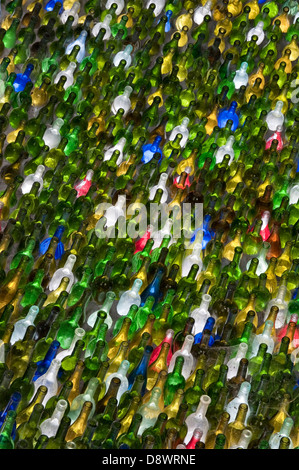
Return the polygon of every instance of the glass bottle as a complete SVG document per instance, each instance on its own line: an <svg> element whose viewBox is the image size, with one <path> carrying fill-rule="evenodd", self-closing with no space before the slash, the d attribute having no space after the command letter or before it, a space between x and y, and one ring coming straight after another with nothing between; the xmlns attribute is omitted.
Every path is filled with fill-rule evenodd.
<svg viewBox="0 0 299 470"><path fill-rule="evenodd" d="M240 403L236 417L234 421L228 424L226 435L227 437L227 444L229 449L232 446L237 444L243 431L245 428L245 421L247 413L248 407L248 405L244 403Z"/></svg>
<svg viewBox="0 0 299 470"><path fill-rule="evenodd" d="M37 403L34 407L29 419L28 422L24 422L17 428L16 439L15 441L17 442L25 438L29 446L29 448L33 449L37 439L37 435L40 433L40 429L39 425L44 407L41 403Z"/></svg>
<svg viewBox="0 0 299 470"><path fill-rule="evenodd" d="M26 408L25 408L20 412L19 412L17 416L16 425L19 426L23 423L28 421L31 414L35 405L38 403L42 403L47 393L47 387L42 385L38 388L38 389L29 403Z"/></svg>
<svg viewBox="0 0 299 470"><path fill-rule="evenodd" d="M228 424L229 418L230 418L229 414L225 411L224 411L221 416L217 425L216 429L211 429L208 431L205 443L205 448L207 449L211 449L215 448L215 446L219 439L219 436L224 436L225 440L223 447L223 448L227 448L226 441L226 431Z"/></svg>
<svg viewBox="0 0 299 470"><path fill-rule="evenodd" d="M123 393L124 393L128 390L129 386L128 379L126 376L130 365L129 361L125 360L123 360L120 365L117 371L117 372L110 374L108 378L106 378L105 382L107 391L108 389L111 381L114 377L118 377L120 379L121 383L116 397L118 401L119 401Z"/></svg>
<svg viewBox="0 0 299 470"><path fill-rule="evenodd" d="M289 439L294 423L291 417L286 417L283 422L282 426L280 427L279 431L275 432L276 433L273 432L269 440L269 444L271 449L277 449L279 448L280 440L282 437L288 437ZM289 448L293 449L293 444L291 440L290 442L290 446Z"/></svg>
<svg viewBox="0 0 299 470"><path fill-rule="evenodd" d="M181 372L185 379L186 380L189 378L192 373L194 369L194 359L191 353L191 349L193 345L194 341L194 337L191 335L187 335L184 340L184 342L181 348L182 349L177 350L173 355L169 365L168 370L169 373L173 372L177 357L184 357L184 364Z"/></svg>
<svg viewBox="0 0 299 470"><path fill-rule="evenodd" d="M165 428L167 420L167 414L163 412L159 414L154 425L149 427L145 429L141 436L143 445L148 439L150 435L153 439L153 447L151 448L157 449L161 449L163 444L163 438L165 435Z"/></svg>
<svg viewBox="0 0 299 470"><path fill-rule="evenodd" d="M0 448L5 449L14 449L14 440L12 437L12 433L14 425L15 427L16 411L14 410L10 410L7 414L4 422L1 427L0 434Z"/></svg>
<svg viewBox="0 0 299 470"><path fill-rule="evenodd" d="M80 414L85 402L91 402L92 407L89 413L91 419L95 411L95 406L96 406L94 397L96 393L99 384L99 380L95 377L93 377L87 383L85 391L74 398L71 405L69 410L68 415L71 419L71 424L73 424L76 420Z"/></svg>
<svg viewBox="0 0 299 470"><path fill-rule="evenodd" d="M98 400L96 407L96 414L102 413L104 410L108 402L111 397L116 397L120 386L121 381L118 377L114 377L111 381L108 389L104 395L100 400Z"/></svg>
<svg viewBox="0 0 299 470"><path fill-rule="evenodd" d="M44 374L40 377L34 382L35 388L35 393L36 393L39 387L43 385L43 386L47 387L47 391L46 395L44 398L45 405L49 399L57 393L58 387L57 377L58 371L61 365L61 362L56 359L53 359L49 368L45 374Z"/></svg>
<svg viewBox="0 0 299 470"><path fill-rule="evenodd" d="M139 428L139 433L140 437L143 434L144 430L154 425L158 416L161 412L159 404L159 399L162 392L160 388L154 387L151 392L149 400L138 409L138 413L142 416L142 420L141 424Z"/></svg>
<svg viewBox="0 0 299 470"><path fill-rule="evenodd" d="M164 387L164 405L165 407L171 404L174 398L176 391L180 388L185 388L185 379L183 375L182 376L182 371L184 363L184 357L179 355L176 359L174 367L172 372L168 374Z"/></svg>
<svg viewBox="0 0 299 470"><path fill-rule="evenodd" d="M72 382L68 381L61 387L61 388L58 394L49 399L45 407L42 418L42 422L46 420L46 419L50 419L54 411L59 400L61 400L66 403L66 408L64 413L66 416L70 407L69 400L69 395L71 391L72 387Z"/></svg>
<svg viewBox="0 0 299 470"><path fill-rule="evenodd" d="M64 416L61 421L59 427L55 436L48 439L45 444L42 448L45 449L64 449L66 445L66 441L65 440L66 435L70 426L70 420L71 419L66 416Z"/></svg>
<svg viewBox="0 0 299 470"><path fill-rule="evenodd" d="M134 380L137 375L141 375L144 377L144 381L143 386L141 392L142 395L144 395L146 388L147 377L148 371L148 364L153 350L152 346L147 345L144 350L143 356L142 357L137 365L133 371L129 374L128 379L128 391L132 388Z"/></svg>
<svg viewBox="0 0 299 470"><path fill-rule="evenodd" d="M167 362L168 353L170 348L170 344L168 342L164 342L161 347L160 352L156 359L157 360L155 360L149 364L147 377L146 386L147 390L150 391L154 386L157 380L159 374L161 370L166 370L168 369Z"/></svg>
<svg viewBox="0 0 299 470"><path fill-rule="evenodd" d="M88 401L84 402L84 403L80 413L78 417L68 429L68 430L65 437L65 441L67 442L72 441L77 437L82 436L85 430L88 420L90 414L92 409L92 403Z"/></svg>
<svg viewBox="0 0 299 470"><path fill-rule="evenodd" d="M186 424L188 428L188 431L185 437L184 442L186 444L189 442L194 432L195 428L200 428L203 434L202 433L201 441L204 443L209 429L209 423L206 417L206 413L209 406L211 402L211 398L207 395L202 395L198 406L196 411L188 416L186 420Z"/></svg>
<svg viewBox="0 0 299 470"><path fill-rule="evenodd" d="M129 448L136 449L140 448L141 444L141 440L138 436L139 429L141 422L143 418L142 417L139 413L136 413L132 418L131 424L130 425L126 433L120 434L119 435L116 442L116 447L119 448L124 444L128 445Z"/></svg>

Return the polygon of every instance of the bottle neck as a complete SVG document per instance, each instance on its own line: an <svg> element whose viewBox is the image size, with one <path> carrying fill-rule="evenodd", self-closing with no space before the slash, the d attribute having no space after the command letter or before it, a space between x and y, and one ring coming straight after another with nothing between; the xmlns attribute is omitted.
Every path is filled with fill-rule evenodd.
<svg viewBox="0 0 299 470"><path fill-rule="evenodd" d="M180 406L178 412L176 416L176 420L179 426L182 426L184 423L187 416L188 407L183 404L181 405Z"/></svg>
<svg viewBox="0 0 299 470"><path fill-rule="evenodd" d="M140 414L135 414L132 419L131 424L128 430L128 434L132 434L133 436L137 437L138 432L141 424L142 418Z"/></svg>
<svg viewBox="0 0 299 470"><path fill-rule="evenodd" d="M248 409L248 406L244 404L241 404L238 409L238 410L235 421L236 422L244 424L246 417Z"/></svg>
<svg viewBox="0 0 299 470"><path fill-rule="evenodd" d="M211 401L211 400L207 395L203 395L204 399L201 398L201 399L197 408L196 412L196 416L199 417L205 417L208 407Z"/></svg>
<svg viewBox="0 0 299 470"><path fill-rule="evenodd" d="M62 442L64 442L70 424L70 420L65 419L67 420L62 419L62 420L56 434L55 439L56 440Z"/></svg>

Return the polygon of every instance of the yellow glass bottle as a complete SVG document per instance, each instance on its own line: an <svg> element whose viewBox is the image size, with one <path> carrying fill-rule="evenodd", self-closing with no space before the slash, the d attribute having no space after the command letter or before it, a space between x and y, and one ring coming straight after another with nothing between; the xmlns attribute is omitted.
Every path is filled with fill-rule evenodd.
<svg viewBox="0 0 299 470"><path fill-rule="evenodd" d="M234 324L234 326L236 330L236 338L240 337L243 331L246 321L247 313L250 312L254 312L255 315L252 323L256 330L258 323L258 318L257 314L255 310L255 294L250 294L247 305L237 314Z"/></svg>
<svg viewBox="0 0 299 470"><path fill-rule="evenodd" d="M265 67L265 65L262 61L259 65L258 70L254 73L250 74L248 81L249 86L253 86L257 78L258 78L261 80L260 85L260 89L263 90L265 86L265 78L263 74L264 69Z"/></svg>
<svg viewBox="0 0 299 470"><path fill-rule="evenodd" d="M135 395L132 399L128 410L124 417L120 420L121 426L119 433L119 435L120 435L127 432L131 424L132 419L135 414L140 406L141 402L141 397Z"/></svg>
<svg viewBox="0 0 299 470"><path fill-rule="evenodd" d="M108 352L107 354L111 362L114 359L119 350L119 348L122 342L126 342L128 341L128 337L129 329L131 325L132 321L129 317L125 317L123 321L122 325L119 331L108 343Z"/></svg>
<svg viewBox="0 0 299 470"><path fill-rule="evenodd" d="M140 289L138 294L141 294L147 286L148 284L148 269L151 262L151 261L150 257L147 257L143 259L142 264L139 270L132 277L130 281L130 285L129 288L131 289L134 283L137 278L143 281Z"/></svg>
<svg viewBox="0 0 299 470"><path fill-rule="evenodd" d="M289 49L291 52L289 59L292 63L293 62L297 60L299 56L299 49L298 40L299 38L297 34L294 34L290 43L283 49L282 53L283 57L285 54L287 49Z"/></svg>
<svg viewBox="0 0 299 470"><path fill-rule="evenodd" d="M240 14L242 10L243 7L242 0L229 0L229 2L227 6L227 10L234 16L236 16Z"/></svg>
<svg viewBox="0 0 299 470"><path fill-rule="evenodd" d="M142 328L135 332L135 333L130 342L129 347L129 351L130 351L135 347L137 347L141 340L143 333L148 333L152 336L151 337L148 343L150 346L152 339L152 337L153 325L156 319L155 315L153 314L149 314L147 318L147 320L145 324Z"/></svg>
<svg viewBox="0 0 299 470"><path fill-rule="evenodd" d="M205 442L205 448L208 449L214 449L214 447L217 435L222 434L226 436L226 432L230 417L229 413L225 411L224 411L221 416L218 425L216 429L208 431L207 436ZM227 440L224 447L226 450L227 446Z"/></svg>
<svg viewBox="0 0 299 470"><path fill-rule="evenodd" d="M81 392L81 379L85 366L84 361L80 360L79 360L76 365L75 369L72 374L69 380L72 384L72 387L70 393L68 397L68 401L71 407L72 402L76 396L77 397Z"/></svg>
<svg viewBox="0 0 299 470"><path fill-rule="evenodd" d="M146 386L149 391L154 387L158 377L161 370L166 370L168 369L167 362L167 356L169 351L170 345L169 343L165 342L162 345L160 353L156 360L148 367L147 378L147 384Z"/></svg>
<svg viewBox="0 0 299 470"><path fill-rule="evenodd" d="M107 110L103 109L104 110L101 110L98 116L93 116L93 117L89 119L87 129L88 131L94 123L95 122L97 122L99 126L96 133L97 135L101 132L104 132L106 128L106 126Z"/></svg>
<svg viewBox="0 0 299 470"><path fill-rule="evenodd" d="M270 260L267 270L265 271L266 277L267 275L266 287L269 291L271 295L277 290L277 282L276 275L275 271L277 262L277 258L273 257Z"/></svg>
<svg viewBox="0 0 299 470"><path fill-rule="evenodd" d="M278 410L276 414L270 419L269 423L273 428L273 434L279 432L285 419L285 418L289 416L288 411L290 403L290 395L285 393L281 402Z"/></svg>
<svg viewBox="0 0 299 470"><path fill-rule="evenodd" d="M63 277L60 283L60 284L56 290L50 292L44 304L44 307L52 303L56 303L57 300L61 293L62 292L67 290L67 287L70 281L71 280L67 277Z"/></svg>
<svg viewBox="0 0 299 470"><path fill-rule="evenodd" d="M169 405L164 408L163 412L167 414L168 418L168 419L175 418L178 412L180 406L183 401L184 395L184 390L182 389L178 389L175 393L173 400Z"/></svg>
<svg viewBox="0 0 299 470"><path fill-rule="evenodd" d="M246 416L248 411L248 405L242 402L239 406L238 411L236 417L234 421L228 424L226 433L227 441L227 447L229 448L234 445L238 444L238 442L242 433L242 432L246 427L244 423L245 423Z"/></svg>
<svg viewBox="0 0 299 470"><path fill-rule="evenodd" d="M31 93L32 105L33 106L39 108L46 105L49 99L49 96L47 90L51 84L51 80L47 77L45 77L40 87L34 87Z"/></svg>
<svg viewBox="0 0 299 470"><path fill-rule="evenodd" d="M273 181L273 172L274 171L270 170L266 173L266 176L264 180L257 188L257 192L258 196L256 197L262 197L265 191L266 187L267 186L271 184L271 181Z"/></svg>
<svg viewBox="0 0 299 470"><path fill-rule="evenodd" d="M235 249L238 245L240 247L242 246L241 241L242 231L238 229L239 230L236 230L234 238L226 245L225 246L223 250L222 258L224 258L230 261L232 261L235 253Z"/></svg>
<svg viewBox="0 0 299 470"><path fill-rule="evenodd" d="M244 7L248 6L250 7L250 11L248 17L249 20L255 19L258 14L259 14L260 10L259 3L258 5L258 0L251 0L251 1L245 4Z"/></svg>
<svg viewBox="0 0 299 470"><path fill-rule="evenodd" d="M65 440L67 442L73 441L76 438L82 436L85 430L88 420L90 414L92 410L92 404L90 401L86 401L83 405L82 409L79 416L69 428L66 435Z"/></svg>
<svg viewBox="0 0 299 470"><path fill-rule="evenodd" d="M128 28L132 28L134 25L134 19L133 21L134 13L134 8L132 7L130 7L126 10L128 11L124 14L119 15L117 19L117 23L120 23L123 16L125 16L127 17L127 21L125 25L127 29Z"/></svg>
<svg viewBox="0 0 299 470"><path fill-rule="evenodd" d="M214 30L214 35L217 36L218 36L221 28L225 30L224 36L228 36L232 29L232 20L231 22L232 14L230 13L228 13L226 17L218 22Z"/></svg>
<svg viewBox="0 0 299 470"><path fill-rule="evenodd" d="M174 48L170 48L168 52L163 58L163 62L161 67L161 71L162 75L170 74L172 72L173 62L173 57L175 53L175 49Z"/></svg>
<svg viewBox="0 0 299 470"><path fill-rule="evenodd" d="M9 319L9 324L11 324L13 325L19 318L22 308L20 307L20 303L24 294L24 290L22 289L18 289L15 296L14 297L10 303L11 306L13 306L13 311ZM3 309L1 309L0 312L0 319L3 312Z"/></svg>
<svg viewBox="0 0 299 470"><path fill-rule="evenodd" d="M188 158L181 160L177 166L176 171L177 174L180 175L187 169L188 169L188 173L190 176L194 174L196 167L196 161L198 154L198 149L194 148Z"/></svg>
<svg viewBox="0 0 299 470"><path fill-rule="evenodd" d="M180 32L180 38L178 42L178 47L181 48L188 44L188 33L189 29L188 26L183 26L182 30ZM174 36L173 34L172 38ZM177 30L176 32L178 32Z"/></svg>
<svg viewBox="0 0 299 470"><path fill-rule="evenodd" d="M184 13L178 16L175 23L176 28L180 31L182 30L184 26L186 26L190 29L191 29L193 22L193 17L194 11L191 7L191 9L189 9L187 13Z"/></svg>
<svg viewBox="0 0 299 470"><path fill-rule="evenodd" d="M288 74L292 72L292 63L290 59L292 51L291 50L289 47L285 48L282 57L281 57L275 62L274 67L277 71L279 68L281 63L284 62L286 65L284 71Z"/></svg>
<svg viewBox="0 0 299 470"><path fill-rule="evenodd" d="M21 120L21 121L17 129L12 130L6 137L7 143L11 143L15 141L19 131L24 130L25 124L26 124L26 120Z"/></svg>
<svg viewBox="0 0 299 470"><path fill-rule="evenodd" d="M24 274L28 260L28 256L23 256L19 264L19 265L16 269L12 278L8 277L7 283L4 283L0 289L0 309L1 309L11 302L15 296L22 278Z"/></svg>
<svg viewBox="0 0 299 470"><path fill-rule="evenodd" d="M265 323L268 321L272 321L273 325L271 335L275 341L276 335L275 324L277 315L279 311L279 309L277 306L273 305L270 309L270 311L267 317L263 323L258 327L256 331L256 335L262 334L265 326Z"/></svg>
<svg viewBox="0 0 299 470"><path fill-rule="evenodd" d="M156 382L154 387L152 388L159 388L162 392L160 396L158 404L160 409L164 411L164 387L168 373L167 370L162 370L159 374ZM146 403L150 399L151 395L153 389L149 391L146 391L143 397L142 396L142 401L141 403L142 405Z"/></svg>
<svg viewBox="0 0 299 470"><path fill-rule="evenodd" d="M27 422L33 410L34 406L38 403L42 404L43 401L46 395L48 390L46 386L41 385L37 390L35 394L30 402L27 407L23 409L20 413L17 414L16 421L16 426L19 427L22 423Z"/></svg>
<svg viewBox="0 0 299 470"><path fill-rule="evenodd" d="M117 372L118 369L123 360L127 359L129 346L129 342L128 341L124 341L120 343L119 347L115 356L111 362L109 362L109 367L106 375L106 379L113 373Z"/></svg>
<svg viewBox="0 0 299 470"><path fill-rule="evenodd" d="M229 193L233 193L233 192L238 184L243 181L243 175L245 167L244 163L240 162L237 164L236 171L232 177L228 179L228 180L226 183L226 191Z"/></svg>
<svg viewBox="0 0 299 470"><path fill-rule="evenodd" d="M275 272L276 276L281 277L285 271L289 270L292 264L291 256L291 252L293 244L293 242L291 241L287 241L284 250L281 255L277 258L277 264L276 262Z"/></svg>
<svg viewBox="0 0 299 470"><path fill-rule="evenodd" d="M147 101L150 106L153 102L155 97L158 96L160 97L160 102L158 108L162 107L164 103L163 98L163 85L161 82L158 87L156 91L155 91L149 95Z"/></svg>
<svg viewBox="0 0 299 470"><path fill-rule="evenodd" d="M15 185L14 183L10 183L7 187L2 197L0 197L0 202L2 206L3 203L2 209L0 213L0 220L7 220L9 216L10 209L11 197L15 189Z"/></svg>
<svg viewBox="0 0 299 470"><path fill-rule="evenodd" d="M287 32L289 27L290 27L290 21L288 16L289 12L289 7L285 6L282 11L282 13L273 19L272 24L273 25L277 19L278 20L280 21L280 26L279 26L283 34Z"/></svg>

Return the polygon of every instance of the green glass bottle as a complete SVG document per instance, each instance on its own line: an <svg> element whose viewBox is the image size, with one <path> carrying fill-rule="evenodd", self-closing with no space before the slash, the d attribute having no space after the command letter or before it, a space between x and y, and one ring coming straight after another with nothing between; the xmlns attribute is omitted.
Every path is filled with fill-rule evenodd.
<svg viewBox="0 0 299 470"><path fill-rule="evenodd" d="M181 403L177 412L176 416L169 419L168 420L166 424L165 430L172 429L172 428L176 430L177 432L176 445L183 443L187 433L187 425L185 421L187 416L188 406L186 403Z"/></svg>
<svg viewBox="0 0 299 470"><path fill-rule="evenodd" d="M75 345L75 346L71 355L67 356L62 360L60 368L58 372L58 378L60 382L61 383L65 383L71 376L76 367L78 360L80 360L80 356L84 346L84 341L82 340L78 340Z"/></svg>
<svg viewBox="0 0 299 470"><path fill-rule="evenodd" d="M170 405L175 395L176 390L180 388L184 389L185 385L185 379L182 374L182 369L184 364L184 360L183 356L178 356L176 359L173 371L167 375L167 378L164 387L164 405L166 406Z"/></svg>
<svg viewBox="0 0 299 470"><path fill-rule="evenodd" d="M102 449L108 449L106 450L116 449L117 436L118 436L121 425L121 423L115 420L112 424L107 436L102 443L99 448Z"/></svg>
<svg viewBox="0 0 299 470"><path fill-rule="evenodd" d="M116 442L116 448L120 448L124 444L133 449L137 449L141 447L141 439L138 435L138 431L142 420L142 416L140 414L136 413L132 418L132 420L128 430L124 433L119 435Z"/></svg>
<svg viewBox="0 0 299 470"><path fill-rule="evenodd" d="M81 325L79 324L83 313L83 310L81 306L77 306L74 310L73 314L67 319L62 322L57 332L56 339L60 342L60 346L64 349L68 349L71 343L74 336L75 329Z"/></svg>
<svg viewBox="0 0 299 470"><path fill-rule="evenodd" d="M39 425L44 408L43 404L37 403L35 405L28 421L23 423L17 428L16 435L15 443L25 438L29 446L32 450L35 446L37 440L37 436L39 432Z"/></svg>
<svg viewBox="0 0 299 470"><path fill-rule="evenodd" d="M63 416L58 429L56 433L55 437L50 437L47 442L43 448L46 449L64 449L66 444L65 438L67 433L70 426L71 420L68 416Z"/></svg>
<svg viewBox="0 0 299 470"><path fill-rule="evenodd" d="M126 416L130 407L131 402L134 397L138 397L141 398L141 392L144 381L144 377L141 375L137 375L134 380L132 387L129 391L124 392L120 399L118 406L117 415L117 419L121 420Z"/></svg>
<svg viewBox="0 0 299 470"><path fill-rule="evenodd" d="M16 412L13 410L9 410L7 413L5 420L0 430L0 448L5 449L14 449L14 441L12 437L13 428L15 425L16 416Z"/></svg>
<svg viewBox="0 0 299 470"><path fill-rule="evenodd" d="M153 447L151 448L158 449L162 449L163 443L165 436L165 429L167 421L167 414L163 412L158 415L158 416L156 421L154 425L149 427L143 431L141 438L142 438L142 443L143 445L150 435L153 439Z"/></svg>
<svg viewBox="0 0 299 470"><path fill-rule="evenodd" d="M192 413L196 411L198 405L200 400L200 398L205 392L202 387L203 380L205 372L203 369L197 369L196 372L193 384L191 387L187 388L184 394L183 401L184 404L185 402L188 406L187 416Z"/></svg>
<svg viewBox="0 0 299 470"><path fill-rule="evenodd" d="M8 390L12 393L16 391L20 392L22 396L21 400L18 406L18 412L21 412L29 403L34 393L34 383L32 382L37 366L35 362L29 362L27 367L23 376L13 380Z"/></svg>
<svg viewBox="0 0 299 470"><path fill-rule="evenodd" d="M41 422L51 417L56 407L58 401L60 400L64 400L67 402L67 406L64 414L65 414L66 417L70 408L70 404L68 400L69 395L72 389L73 385L71 381L67 381L62 385L61 389L57 395L53 396L46 402L44 410L42 416Z"/></svg>

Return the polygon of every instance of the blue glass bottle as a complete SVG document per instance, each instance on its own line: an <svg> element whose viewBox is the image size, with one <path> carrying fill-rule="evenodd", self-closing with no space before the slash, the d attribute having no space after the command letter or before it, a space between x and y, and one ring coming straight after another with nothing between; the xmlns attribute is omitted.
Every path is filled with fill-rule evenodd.
<svg viewBox="0 0 299 470"><path fill-rule="evenodd" d="M48 370L59 349L60 345L59 341L55 340L50 344L50 346L43 360L37 362L37 368L35 374L33 378L33 382L37 380L40 376L44 375Z"/></svg>
<svg viewBox="0 0 299 470"><path fill-rule="evenodd" d="M45 6L44 9L48 12L53 11L54 7L55 7L56 3L60 2L61 4L63 3L62 0L49 0ZM59 12L60 15L63 11L63 8L62 6Z"/></svg>
<svg viewBox="0 0 299 470"><path fill-rule="evenodd" d="M167 10L165 16L166 14L167 20L167 21L165 25L165 32L169 32L170 31L172 27L171 22L170 20L173 13L171 10Z"/></svg>
<svg viewBox="0 0 299 470"><path fill-rule="evenodd" d="M11 396L6 406L0 415L0 428L1 428L5 420L7 413L11 410L16 411L18 407L22 397L20 392L14 392ZM15 439L16 435L16 424L15 422L12 433L12 438Z"/></svg>
<svg viewBox="0 0 299 470"><path fill-rule="evenodd" d="M62 242L61 241L62 236L65 230L65 228L63 225L59 225L56 230L53 236L59 239L56 249L55 254L55 258L56 260L61 258L64 253L64 246ZM41 256L45 254L50 244L51 240L54 237L48 237L40 243L39 251L40 255Z"/></svg>
<svg viewBox="0 0 299 470"><path fill-rule="evenodd" d="M296 300L298 295L299 289L299 287L297 287L294 291L292 295L291 300Z"/></svg>
<svg viewBox="0 0 299 470"><path fill-rule="evenodd" d="M194 340L194 344L196 344L200 343L202 338L203 332L205 330L210 330L208 331L212 332L215 322L215 320L213 317L209 317L206 321L205 325L202 331L195 335ZM212 335L213 334L211 334L208 345L210 347L212 346L215 340L214 339Z"/></svg>
<svg viewBox="0 0 299 470"><path fill-rule="evenodd" d="M30 76L31 72L32 72L34 67L32 64L28 64L24 72L25 73L18 73L13 84L14 90L17 92L23 91L27 83L31 81Z"/></svg>
<svg viewBox="0 0 299 470"><path fill-rule="evenodd" d="M215 237L215 233L209 226L212 218L210 214L206 214L203 219L203 223L202 226L195 230L193 235L190 241L192 243L195 241L198 230L203 232L202 241L202 250L204 250L207 245L209 241Z"/></svg>
<svg viewBox="0 0 299 470"><path fill-rule="evenodd" d="M153 159L155 153L159 153L160 154L160 158L159 163L161 162L162 158L162 151L159 147L160 144L162 140L162 136L157 136L154 141L153 143L150 143L143 146L142 149L143 154L142 159L141 158L142 163L147 163Z"/></svg>
<svg viewBox="0 0 299 470"><path fill-rule="evenodd" d="M148 297L150 296L154 297L155 301L153 308L157 305L158 301L162 298L163 294L160 290L160 285L165 273L165 270L161 267L162 268L158 268L156 273L153 279L148 285L141 295L141 302L140 306L143 307Z"/></svg>
<svg viewBox="0 0 299 470"><path fill-rule="evenodd" d="M145 378L144 379L144 380L141 391L141 396L145 395L147 379L147 374L148 366L151 355L153 351L153 347L149 345L147 345L144 350L143 356L142 357L137 365L129 375L128 378L128 389L126 390L130 391L133 385L135 378L139 375L140 375Z"/></svg>
<svg viewBox="0 0 299 470"><path fill-rule="evenodd" d="M228 120L232 120L233 122L231 129L232 131L236 130L239 124L239 117L237 113L236 114L237 102L233 101L230 106L229 108L224 108L219 112L217 120L218 121L218 125L221 129L225 127Z"/></svg>

